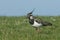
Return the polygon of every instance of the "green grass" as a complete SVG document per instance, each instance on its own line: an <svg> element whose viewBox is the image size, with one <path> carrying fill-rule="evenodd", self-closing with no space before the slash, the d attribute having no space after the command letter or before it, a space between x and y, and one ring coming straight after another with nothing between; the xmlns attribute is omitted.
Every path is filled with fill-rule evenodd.
<svg viewBox="0 0 60 40"><path fill-rule="evenodd" d="M0 40L60 40L60 16L54 16L56 17L52 16L50 17L44 16L46 17L42 16L38 17L39 18L43 19L43 20L51 22L53 25L54 26L50 26L42 27L40 28L42 32L40 33L38 33L29 23L27 18L26 20L26 18L22 16L23 17L12 17L0 16ZM51 17L55 19L57 20L55 21L54 22L51 18Z"/></svg>

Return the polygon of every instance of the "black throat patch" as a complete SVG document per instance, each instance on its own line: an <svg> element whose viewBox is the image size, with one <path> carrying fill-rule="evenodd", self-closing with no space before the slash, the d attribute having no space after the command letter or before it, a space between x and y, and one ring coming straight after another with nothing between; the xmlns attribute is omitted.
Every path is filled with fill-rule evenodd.
<svg viewBox="0 0 60 40"><path fill-rule="evenodd" d="M30 19L29 22L32 26L34 23L34 19Z"/></svg>

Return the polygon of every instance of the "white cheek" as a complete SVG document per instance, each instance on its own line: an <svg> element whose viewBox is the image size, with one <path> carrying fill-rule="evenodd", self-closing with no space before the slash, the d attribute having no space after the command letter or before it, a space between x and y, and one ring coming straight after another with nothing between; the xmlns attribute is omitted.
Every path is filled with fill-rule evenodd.
<svg viewBox="0 0 60 40"><path fill-rule="evenodd" d="M33 19L32 15L30 18L31 19Z"/></svg>

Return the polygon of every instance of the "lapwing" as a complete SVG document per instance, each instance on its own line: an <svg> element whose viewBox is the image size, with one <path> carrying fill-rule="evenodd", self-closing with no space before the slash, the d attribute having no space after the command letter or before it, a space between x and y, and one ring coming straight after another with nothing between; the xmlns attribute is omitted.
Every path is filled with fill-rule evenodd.
<svg viewBox="0 0 60 40"><path fill-rule="evenodd" d="M36 28L37 31L40 31L39 27L46 26L52 26L52 23L41 20L36 19L35 16L32 15L33 11L27 14L27 18L29 19L29 23L33 26L32 27Z"/></svg>

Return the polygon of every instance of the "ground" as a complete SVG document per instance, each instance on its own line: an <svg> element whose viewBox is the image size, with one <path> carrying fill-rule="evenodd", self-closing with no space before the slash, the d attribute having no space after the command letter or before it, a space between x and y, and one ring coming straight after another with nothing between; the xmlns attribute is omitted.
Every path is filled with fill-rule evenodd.
<svg viewBox="0 0 60 40"><path fill-rule="evenodd" d="M11 16L13 17L0 16L0 40L60 40L60 16L52 16L46 17L48 16L36 16L39 18L43 19L43 20L51 22L53 25L51 26L40 27L41 30L39 30L43 32L38 33L29 23L27 18L24 16L19 17L15 17ZM54 20L53 21L53 19L54 19Z"/></svg>

